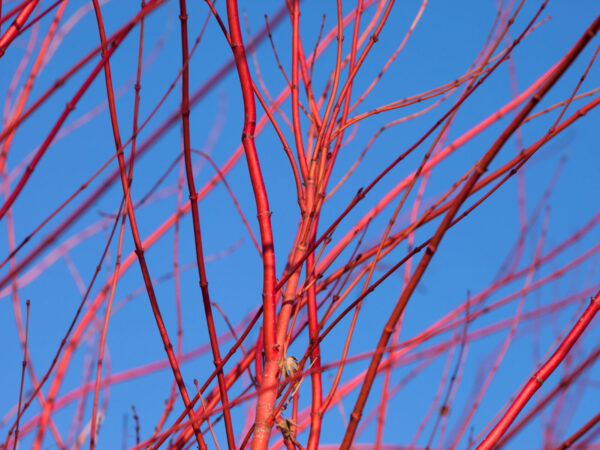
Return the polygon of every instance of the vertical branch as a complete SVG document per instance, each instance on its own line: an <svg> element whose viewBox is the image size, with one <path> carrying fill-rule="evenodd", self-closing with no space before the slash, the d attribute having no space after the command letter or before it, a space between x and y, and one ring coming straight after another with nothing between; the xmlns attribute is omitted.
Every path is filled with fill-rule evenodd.
<svg viewBox="0 0 600 450"><path fill-rule="evenodd" d="M302 211L302 227L309 231L311 221L317 221L313 214L314 208L315 179L314 178L315 168L313 163L308 169L302 138L302 133L300 125L299 110L299 60L301 49L301 42L299 32L299 0L293 0L292 9L292 100L293 132L296 144L298 156L303 177L306 183L304 191L306 209ZM311 356L311 361L317 366L311 376L312 390L311 413L311 425L307 449L317 449L319 440L321 427L322 384L321 379L319 346L316 341L318 337L318 322L316 292L314 282L309 287L307 307L309 319L309 340L315 344ZM315 262L314 251L307 258L306 264L307 282L314 276L314 266ZM338 64L341 53L341 39L338 46ZM281 329L287 328L287 321L281 321ZM306 239L301 237L300 246L306 246ZM315 116L318 120L318 110L312 105L312 111L316 111ZM305 82L307 83L305 65L303 63ZM341 9L338 8L338 17L341 22ZM301 60L305 61L303 53ZM314 154L319 154L316 148ZM297 409L297 401L295 405Z"/></svg>
<svg viewBox="0 0 600 450"><path fill-rule="evenodd" d="M227 12L232 51L234 55L242 92L244 104L244 123L242 135L242 140L248 165L250 177L255 197L262 244L263 262L263 337L266 360L262 380L261 388L257 403L257 410L253 444L253 448L267 448L271 429L270 421L271 410L276 396L279 352L274 344L275 330L275 263L274 246L268 199L254 141L254 133L256 126L256 111L252 85L253 85L246 58L240 26L238 11L237 0L227 0ZM264 402L269 397L268 403Z"/></svg>
<svg viewBox="0 0 600 450"><path fill-rule="evenodd" d="M190 113L189 100L189 59L187 21L187 9L185 0L180 0L181 45L182 53L182 96L181 111L185 165L193 225L193 230L198 271L202 296L208 331L215 367L219 367L221 363L220 349L215 329L213 316L208 287L204 258L198 207L191 154L190 131L189 117ZM217 371L217 375L228 443L230 449L235 449L235 443L227 393L227 389L222 368Z"/></svg>
<svg viewBox="0 0 600 450"><path fill-rule="evenodd" d="M337 25L337 38L338 42L337 46L336 65L333 75L333 80L330 97L325 111L323 115L322 124L321 128L313 150L313 159L317 158L320 150L325 151L323 147L327 147L327 136L326 132L328 128L333 128L333 124L337 115L337 111L335 111L331 117L333 107L338 87L342 63L342 57L343 29L344 29L341 0L337 0L337 13L338 18Z"/></svg>
<svg viewBox="0 0 600 450"><path fill-rule="evenodd" d="M299 24L300 11L299 10L299 0L293 0L292 13L292 83L291 87L292 105L293 133L294 135L301 173L304 180L308 178L308 168L302 138L302 133L300 124L299 109L299 55L300 47Z"/></svg>
<svg viewBox="0 0 600 450"><path fill-rule="evenodd" d="M121 225L119 235L118 247L115 267L110 294L105 315L105 319L102 334L97 365L96 383L94 393L93 408L90 432L90 449L95 449L97 411L98 399L102 370L103 357L105 346L108 324L111 314L112 305L120 270L126 214L122 214ZM134 107L133 128L131 147L131 152L128 177L128 186L131 187L132 181L138 130L138 123L140 95L140 86L142 63L144 32L145 17L143 15L140 20L140 35L138 51L138 61L136 75ZM145 0L141 0L141 6L142 12L145 6ZM119 212L121 214L122 203Z"/></svg>
<svg viewBox="0 0 600 450"><path fill-rule="evenodd" d="M311 449L316 450L318 447L321 429L322 419L322 375L320 349L318 341L319 333L319 324L317 311L315 267L315 257L314 252L309 255L306 262L307 280L309 284L307 304L309 336L309 344L312 348L311 355L311 378L312 388L311 411L311 424L307 449ZM293 404L297 407L297 401Z"/></svg>

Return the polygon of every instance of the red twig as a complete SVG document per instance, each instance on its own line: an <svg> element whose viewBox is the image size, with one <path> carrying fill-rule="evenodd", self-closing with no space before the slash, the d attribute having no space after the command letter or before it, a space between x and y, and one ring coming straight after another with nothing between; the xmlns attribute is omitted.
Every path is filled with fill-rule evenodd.
<svg viewBox="0 0 600 450"><path fill-rule="evenodd" d="M570 447L589 431L600 422L600 413L598 413L587 422L567 439L557 448L561 450L566 449Z"/></svg>
<svg viewBox="0 0 600 450"><path fill-rule="evenodd" d="M28 3L24 5L22 9L6 32L0 37L0 58L3 56L7 48L10 44L16 37L23 26L37 5L40 0L33 0Z"/></svg>
<svg viewBox="0 0 600 450"><path fill-rule="evenodd" d="M181 111L186 178L188 187L191 208L195 249L199 280L210 342L215 366L219 366L221 362L220 351L215 329L204 260L204 252L202 242L197 196L192 165L191 152L189 117L190 113L189 98L189 60L186 0L180 0L181 43L182 57L182 94ZM229 449L235 449L235 442L228 402L227 389L222 369L217 372L220 394L223 407L225 426Z"/></svg>
<svg viewBox="0 0 600 450"><path fill-rule="evenodd" d="M480 444L477 449L492 449L520 412L535 393L560 364L567 355L569 351L590 323L600 308L600 290L596 295L592 297L589 305L573 328L554 353L532 377L520 392L501 419L492 430Z"/></svg>

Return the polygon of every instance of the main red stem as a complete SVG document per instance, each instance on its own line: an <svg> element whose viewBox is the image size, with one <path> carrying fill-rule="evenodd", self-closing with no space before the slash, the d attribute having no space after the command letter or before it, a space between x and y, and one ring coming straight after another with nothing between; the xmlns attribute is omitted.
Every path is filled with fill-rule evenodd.
<svg viewBox="0 0 600 450"><path fill-rule="evenodd" d="M243 96L244 106L244 124L241 138L244 148L256 204L261 240L263 256L263 327L264 348L266 361L258 398L254 437L253 448L267 448L271 429L271 409L261 405L273 405L277 387L277 380L275 376L270 376L267 372L277 366L280 357L279 349L274 346L275 330L275 289L276 283L274 246L268 199L254 140L254 133L256 125L256 110L252 85L252 80L247 61L240 27L237 0L227 0L227 12L230 38Z"/></svg>

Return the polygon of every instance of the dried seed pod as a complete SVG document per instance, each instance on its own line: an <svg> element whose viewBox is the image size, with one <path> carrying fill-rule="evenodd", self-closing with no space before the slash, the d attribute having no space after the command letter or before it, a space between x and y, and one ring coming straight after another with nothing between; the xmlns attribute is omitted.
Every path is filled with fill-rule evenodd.
<svg viewBox="0 0 600 450"><path fill-rule="evenodd" d="M293 420L284 418L278 421L276 425L278 429L282 432L284 439L289 440L295 441L293 433L293 430L297 425Z"/></svg>
<svg viewBox="0 0 600 450"><path fill-rule="evenodd" d="M280 361L279 366L286 378L293 376L297 371L299 367L297 358L293 356L286 356Z"/></svg>

